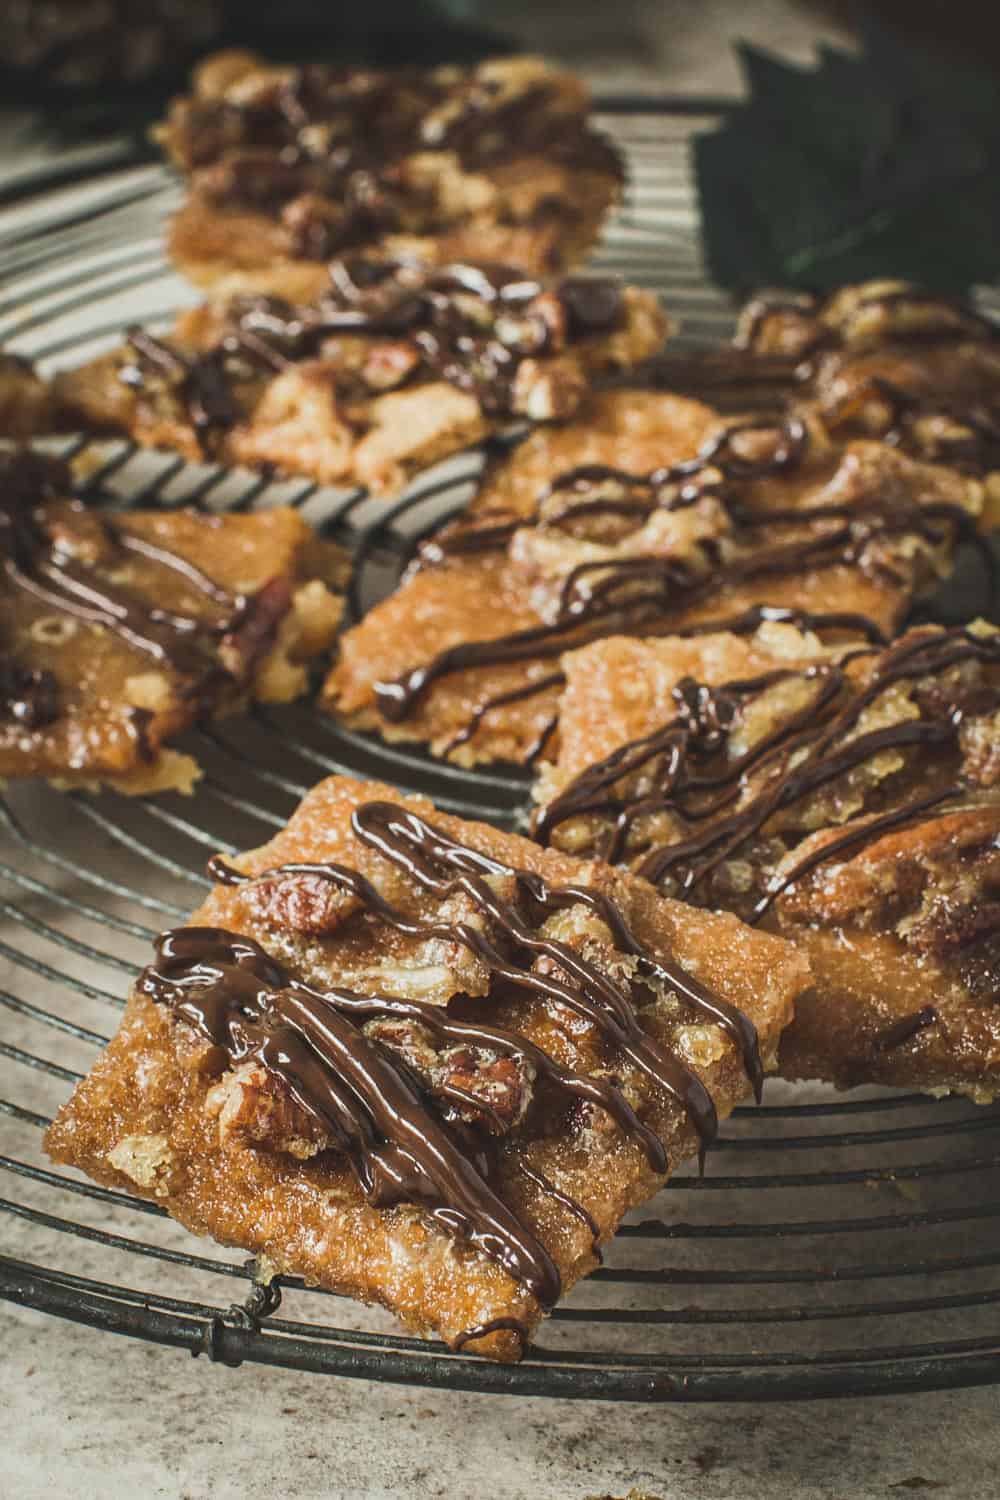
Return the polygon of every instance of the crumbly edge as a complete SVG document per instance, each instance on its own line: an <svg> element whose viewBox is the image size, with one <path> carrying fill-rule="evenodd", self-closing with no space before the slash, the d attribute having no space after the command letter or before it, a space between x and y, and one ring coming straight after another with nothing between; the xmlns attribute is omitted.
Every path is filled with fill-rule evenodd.
<svg viewBox="0 0 1000 1500"><path fill-rule="evenodd" d="M374 707L366 706L346 714L338 709L334 697L321 695L317 705L324 712L332 715L343 725L353 730L377 733L386 744L425 744L433 756L464 769L472 769L480 765L523 764L525 751L509 737L504 739L479 733L444 755L453 736L453 730L434 739L404 724L394 724L384 719ZM549 737L550 754L556 752L558 740L558 728Z"/></svg>
<svg viewBox="0 0 1000 1500"><path fill-rule="evenodd" d="M313 577L300 584L293 595L291 608L279 625L277 640L258 666L249 688L220 706L213 718L229 717L245 708L250 701L277 704L292 702L308 691L310 662L332 645L343 615L343 600L320 578ZM47 777L49 784L59 791L84 791L96 794L106 787L130 798L170 792L190 796L204 773L193 756L163 744L151 761L138 765L123 773L107 774L68 773Z"/></svg>

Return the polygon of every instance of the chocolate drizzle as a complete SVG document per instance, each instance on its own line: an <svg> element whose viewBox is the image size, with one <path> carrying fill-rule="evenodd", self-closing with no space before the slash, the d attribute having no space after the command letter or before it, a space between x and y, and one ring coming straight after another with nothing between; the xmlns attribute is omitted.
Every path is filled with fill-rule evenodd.
<svg viewBox="0 0 1000 1500"><path fill-rule="evenodd" d="M411 68L388 72L311 65L259 90L245 106L221 99L187 100L174 108L166 133L169 148L185 169L200 168L195 182L202 194L226 206L247 207L279 219L286 229L289 254L312 260L326 260L348 247L395 230L440 227L442 207L436 194L405 170L408 159L429 152L451 152L464 171L485 172L502 162L539 153L564 167L622 177L619 154L588 124L581 110L567 109L558 95L558 82L543 80L503 97L501 81L469 70L447 79ZM574 218L576 207L569 196L556 207L568 220Z"/></svg>
<svg viewBox="0 0 1000 1500"><path fill-rule="evenodd" d="M10 659L0 662L0 718L6 718L29 730L40 729L51 723L60 715L60 697L58 683L50 672L29 669Z"/></svg>
<svg viewBox="0 0 1000 1500"><path fill-rule="evenodd" d="M626 499L574 501L545 525L563 526L595 510L646 515L657 506L678 510L709 496L725 505L735 529L734 540L745 543L728 556L709 543L692 559L649 554L583 562L569 570L562 582L554 620L497 638L459 644L390 681L377 682L374 695L381 714L392 723L410 717L436 681L463 670L550 659L612 634L649 635L676 630L670 620L725 587L803 571L850 564L900 585L903 581L880 547L882 541L911 534L936 547L948 537L976 540L974 521L960 506L942 502L905 501L880 492L852 503L752 510L739 503L739 486L799 467L809 446L805 424L792 420L780 423L739 423L716 436L696 458L643 476L595 465L569 471L551 484L547 495L612 479L628 488ZM485 551L504 547L515 530L529 519L456 530L439 541L435 561L453 551ZM738 439L762 432L776 434L770 450L758 458L742 451ZM789 543L762 546L754 536L786 527L805 530L807 534ZM871 622L857 615L853 624L868 639L877 634ZM492 700L476 712L481 716L496 704Z"/></svg>
<svg viewBox="0 0 1000 1500"><path fill-rule="evenodd" d="M575 778L536 818L535 837L546 843L562 822L589 815L611 825L599 851L611 861L625 858L640 821L666 812L690 830L676 841L651 847L639 858L638 871L657 884L668 879L677 893L689 898L714 870L757 836L775 814L887 750L955 745L969 708L960 698L937 704L926 696L928 681L966 663L1000 665L1000 641L957 628L915 630L879 657L866 684L853 689L844 669L850 660L872 648L857 648L837 663L826 661L804 668L780 668L753 679L712 688L685 678L674 689L677 717L653 733L622 746ZM772 883L748 916L758 922L782 892L821 862L905 822L955 794L953 787L875 818L822 846ZM729 756L729 733L753 699L779 683L796 677L816 690L741 757ZM893 686L907 680L917 684L921 716L864 732L856 730L862 714ZM1000 698L990 689L971 708L976 714L992 711ZM640 790L628 790L628 778L640 776Z"/></svg>
<svg viewBox="0 0 1000 1500"><path fill-rule="evenodd" d="M453 1351L458 1352L468 1344L498 1331L512 1331L518 1336L522 1351L527 1345L530 1337L528 1328L518 1319L508 1316L496 1318L462 1331L452 1343Z"/></svg>
<svg viewBox="0 0 1000 1500"><path fill-rule="evenodd" d="M120 585L112 583L97 567L73 554L57 531L50 537L38 506L71 482L63 466L28 455L12 459L0 485L0 577L8 587L61 614L107 629L138 651L180 674L201 680L228 675L217 654L218 642L227 641L239 648L247 668L266 645L288 603L282 580L274 580L252 598L231 595L186 558L115 525L111 520L86 512L88 526L99 528L101 546L119 557L134 554L179 574L189 586L219 608L218 619L177 613L147 602ZM51 674L12 665L0 683L0 703L14 704L10 715L36 728L51 721L58 712L58 697ZM77 501L66 505L68 519L85 514Z"/></svg>
<svg viewBox="0 0 1000 1500"><path fill-rule="evenodd" d="M522 1173L546 1194L552 1198L573 1217L585 1225L592 1238L593 1250L599 1263L603 1262L603 1257L599 1247L600 1227L587 1209L561 1190L540 1170L532 1167L526 1161L520 1160L519 1166Z"/></svg>
<svg viewBox="0 0 1000 1500"><path fill-rule="evenodd" d="M173 391L188 410L202 453L211 454L214 435L232 428L240 420L240 412L233 395L226 367L226 354L231 351L222 348L195 355L186 354L166 340L158 338L135 325L126 331L126 348L130 357L119 368L119 379L132 389L141 390L163 386Z"/></svg>
<svg viewBox="0 0 1000 1500"><path fill-rule="evenodd" d="M210 455L218 437L242 420L237 391L239 383L280 372L292 361L321 357L325 341L341 336L407 341L398 372L385 378L381 370L369 387L364 369L340 377L346 395L370 399L423 373L434 375L474 395L486 412L507 414L519 409L514 384L524 360L547 356L579 339L608 334L623 322L625 305L619 282L605 277L566 277L549 291L516 269L487 263L426 267L403 260L371 261L358 257L333 263L329 291L312 304L296 307L276 297L239 297L228 303L225 326L213 346L196 353L134 327L126 335L127 357L118 370L124 384L154 396L163 388L186 408L203 450Z"/></svg>
<svg viewBox="0 0 1000 1500"><path fill-rule="evenodd" d="M916 450L931 461L945 464L972 475L982 475L1000 467L1000 424L995 413L983 403L956 402L936 393L924 394L908 391L884 377L873 376L872 387L888 403L890 412L888 427L881 434L881 441L909 452Z"/></svg>
<svg viewBox="0 0 1000 1500"><path fill-rule="evenodd" d="M157 942L158 960L141 974L138 989L160 1004L167 1004L206 1040L223 1049L234 1064L253 1059L284 1082L294 1100L349 1159L367 1200L383 1209L405 1202L419 1202L447 1232L467 1239L529 1290L543 1307L550 1307L561 1293L559 1271L543 1246L521 1225L447 1129L430 1114L404 1076L380 1048L368 1041L353 1019L375 1003L348 990L315 991L296 980L253 941L213 927L189 927L166 933Z"/></svg>
<svg viewBox="0 0 1000 1500"><path fill-rule="evenodd" d="M481 1110L484 1129L474 1142L436 1114L433 1097L420 1097L420 1081L364 1030L366 1023L388 1019L418 1024L437 1045L456 1045L515 1060L537 1081L579 1108L601 1110L642 1147L652 1170L663 1174L668 1163L663 1144L632 1107L611 1074L586 1075L564 1067L528 1038L489 1023L455 1019L449 1006L337 988L320 992L299 981L254 942L217 929L180 928L158 940L159 958L139 981L142 992L171 1007L237 1063L252 1056L282 1079L296 1101L349 1158L365 1195L380 1205L411 1200L423 1204L447 1231L471 1240L549 1307L559 1294L558 1274L541 1247L496 1197L487 1152L491 1138L488 1103L467 1094L462 1103ZM758 1095L763 1073L755 1029L749 1019L675 964L651 953L635 938L619 908L605 895L581 886L554 887L533 872L513 868L456 841L414 813L390 803L373 802L354 810L354 835L405 873L418 890L442 901L461 894L483 921L425 921L395 908L359 871L331 863L293 863L249 877L216 857L208 866L212 878L227 885L318 877L359 900L367 912L408 936L457 943L475 955L497 982L577 1013L689 1115L703 1151L717 1132L716 1109L697 1076L644 1031L635 1006L651 999L650 985L666 986L735 1041ZM617 951L637 959L636 976L628 986L610 977L572 947L539 930L548 917L582 904L607 926ZM598 1236L598 1225L586 1209L527 1166L526 1175ZM498 894L497 879L513 884L513 895Z"/></svg>
<svg viewBox="0 0 1000 1500"><path fill-rule="evenodd" d="M354 812L351 825L359 837L407 872L422 887L443 896L462 889L518 948L544 956L570 976L570 983L511 969L474 928L458 937L498 975L569 1006L603 1030L634 1064L684 1104L703 1139L714 1132L714 1107L701 1085L642 1031L627 994L569 947L534 934L511 906L497 897L483 876L511 876L529 909L545 917L582 903L608 927L616 949L637 959L640 975L666 985L726 1031L738 1047L756 1092L762 1085L762 1070L755 1028L744 1014L714 995L679 966L655 959L634 936L617 906L608 898L581 885L555 889L533 872L510 868L455 842L417 816L386 803L368 803Z"/></svg>
<svg viewBox="0 0 1000 1500"><path fill-rule="evenodd" d="M873 1044L873 1052L883 1053L900 1047L924 1030L938 1022L939 1018L938 1013L932 1005L927 1005L919 1011L901 1018L878 1035Z"/></svg>
<svg viewBox="0 0 1000 1500"><path fill-rule="evenodd" d="M456 733L444 748L442 753L447 755L472 739L478 731L487 715L495 709L526 700L559 687L566 683L563 672L553 672L515 689L492 696L479 705L462 728ZM526 756L525 763L530 766L541 753L551 728L540 737L534 750Z"/></svg>
<svg viewBox="0 0 1000 1500"><path fill-rule="evenodd" d="M891 315L895 309L924 308L938 315L930 320L910 324L894 321L879 336L879 342L896 341L922 343L953 342L971 338L996 339L1000 333L997 324L967 302L915 285L905 285L892 290L873 288L862 292L853 306L845 309L847 320L857 311L868 311L879 308ZM851 345L854 341L827 315L842 292L836 289L825 296L807 292L772 291L759 294L746 304L741 315L740 328L733 341L735 349L752 352L770 317L797 317L805 325L814 324L813 330L796 352L799 358L811 357L828 349Z"/></svg>
<svg viewBox="0 0 1000 1500"><path fill-rule="evenodd" d="M694 458L639 474L602 463L581 464L556 476L541 492L534 512L494 521L495 512L485 512L485 524L459 524L445 529L440 536L422 544L417 556L418 565L436 565L451 556L504 550L518 529L538 525L562 529L586 517L609 515L647 520L656 509L677 510L686 508L709 496L728 502L730 487L797 470L809 450L809 431L799 419L768 419L732 423L710 439ZM772 450L756 458L740 451L740 438L774 434ZM552 515L547 511L545 502L563 491L579 492L581 497ZM625 490L624 496L588 498L587 491L610 483ZM706 485L693 483L710 471L711 475Z"/></svg>
<svg viewBox="0 0 1000 1500"><path fill-rule="evenodd" d="M769 883L765 893L756 904L747 919L754 923L759 922L777 899L821 864L856 851L889 833L920 819L928 812L959 795L961 788L949 787L887 812L867 819L838 837L824 843Z"/></svg>

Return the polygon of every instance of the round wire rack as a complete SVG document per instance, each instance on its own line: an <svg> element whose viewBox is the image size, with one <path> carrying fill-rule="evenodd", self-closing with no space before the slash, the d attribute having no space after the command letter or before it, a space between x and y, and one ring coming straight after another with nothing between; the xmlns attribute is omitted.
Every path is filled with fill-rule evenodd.
<svg viewBox="0 0 1000 1500"><path fill-rule="evenodd" d="M510 826L525 806L528 784L516 771L463 771L350 732L302 704L208 727L190 738L206 773L193 799L66 795L30 783L11 787L0 802L0 1159L6 1183L0 1291L9 1300L99 1328L175 1346L234 1366L245 1360L409 1384L538 1395L644 1401L764 1400L895 1392L984 1384L1000 1377L1000 1114L964 1101L867 1090L845 1096L769 1083L762 1108L735 1111L702 1179L685 1172L622 1229L602 1268L575 1290L521 1364L507 1368L399 1334L388 1316L286 1278L277 1295L254 1282L254 1265L186 1234L156 1206L52 1168L40 1148L41 1130L113 1029L127 989L157 930L183 919L204 893L206 857L267 839L315 780L339 770L426 792L443 808ZM136 318L155 324L195 298L162 257L162 226L179 190L160 166L120 167L20 202L16 223L0 222L0 342L50 368L96 354ZM80 439L63 447L85 461L80 491L95 504L248 510L288 502L353 551L349 611L356 619L392 586L413 543L468 500L483 456L469 453L427 474L396 502L188 463L118 442L88 445ZM713 122L710 102L607 100L600 120L629 158L630 190L593 263L660 291L682 325L682 342L719 338L732 326L730 304L703 279L687 155L690 132Z"/></svg>

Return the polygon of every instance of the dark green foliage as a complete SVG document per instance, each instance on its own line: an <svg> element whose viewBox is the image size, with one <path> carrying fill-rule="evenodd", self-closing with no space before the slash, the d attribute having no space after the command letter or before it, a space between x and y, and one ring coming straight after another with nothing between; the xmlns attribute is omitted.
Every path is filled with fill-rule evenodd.
<svg viewBox="0 0 1000 1500"><path fill-rule="evenodd" d="M736 290L767 284L822 288L877 275L905 276L955 293L995 277L1000 266L1000 115L996 75L939 55L930 56L884 31L872 29L859 58L823 48L817 68L799 68L746 45L739 48L750 96L716 130L696 138L694 149L708 267L714 279Z"/></svg>

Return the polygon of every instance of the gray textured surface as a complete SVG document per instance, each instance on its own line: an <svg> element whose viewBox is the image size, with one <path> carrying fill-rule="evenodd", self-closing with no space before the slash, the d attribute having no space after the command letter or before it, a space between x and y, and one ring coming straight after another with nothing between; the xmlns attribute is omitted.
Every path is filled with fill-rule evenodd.
<svg viewBox="0 0 1000 1500"><path fill-rule="evenodd" d="M997 1500L996 1393L989 1391L791 1406L645 1409L406 1391L251 1367L236 1372L20 1312L4 1313L4 1467L10 1500L107 1500L108 1496L165 1497L174 1500L477 1500L578 1500L593 1494L623 1496L632 1484L673 1500Z"/></svg>

